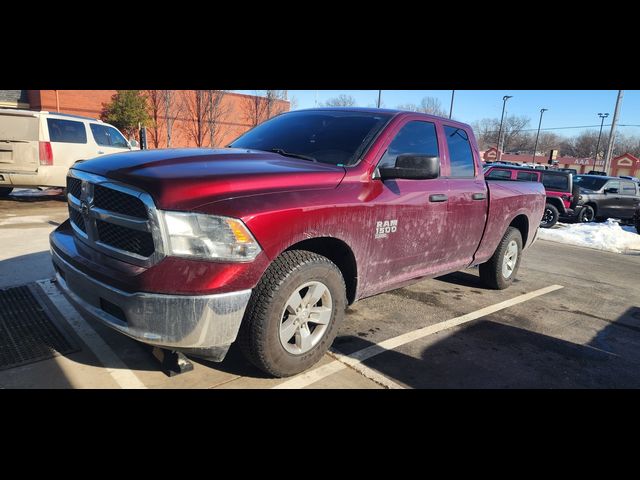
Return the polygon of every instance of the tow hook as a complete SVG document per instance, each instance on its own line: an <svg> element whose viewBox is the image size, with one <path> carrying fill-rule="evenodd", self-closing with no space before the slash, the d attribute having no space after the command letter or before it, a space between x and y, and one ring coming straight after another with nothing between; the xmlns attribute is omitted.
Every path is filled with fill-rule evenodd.
<svg viewBox="0 0 640 480"><path fill-rule="evenodd" d="M160 368L164 374L170 377L176 376L193 370L194 368L193 364L188 360L186 356L182 353L158 347L152 347L152 354L160 363Z"/></svg>

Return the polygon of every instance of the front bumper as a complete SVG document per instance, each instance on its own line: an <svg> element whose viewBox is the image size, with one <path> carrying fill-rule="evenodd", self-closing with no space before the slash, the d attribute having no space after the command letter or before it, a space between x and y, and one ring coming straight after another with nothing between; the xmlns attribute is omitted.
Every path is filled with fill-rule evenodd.
<svg viewBox="0 0 640 480"><path fill-rule="evenodd" d="M63 291L83 313L128 336L144 343L192 354L216 361L222 361L229 347L235 340L252 290L247 290L221 294L197 296L154 294L145 292L129 293L117 289L94 279L74 267L63 259L52 248L52 258L57 274L57 280Z"/></svg>

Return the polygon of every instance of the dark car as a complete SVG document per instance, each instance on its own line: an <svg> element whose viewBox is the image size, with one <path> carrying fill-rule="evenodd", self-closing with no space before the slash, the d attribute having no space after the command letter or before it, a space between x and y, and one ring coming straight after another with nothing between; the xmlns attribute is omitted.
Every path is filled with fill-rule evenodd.
<svg viewBox="0 0 640 480"><path fill-rule="evenodd" d="M640 203L639 185L634 181L617 177L611 177L596 175L578 175L574 180L580 191L577 208L577 214L580 221L586 222L594 220L603 221L610 217L628 221L632 221L637 207Z"/></svg>

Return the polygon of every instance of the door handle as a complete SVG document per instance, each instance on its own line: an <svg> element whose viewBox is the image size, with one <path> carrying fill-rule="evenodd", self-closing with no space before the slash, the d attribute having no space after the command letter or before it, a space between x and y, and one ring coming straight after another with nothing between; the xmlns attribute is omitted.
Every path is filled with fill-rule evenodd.
<svg viewBox="0 0 640 480"><path fill-rule="evenodd" d="M436 203L441 202L445 202L448 200L448 196L444 194L433 194L435 195L430 195L429 200L431 202Z"/></svg>
<svg viewBox="0 0 640 480"><path fill-rule="evenodd" d="M477 201L481 200L485 200L487 198L485 193L476 193L472 195L472 199Z"/></svg>

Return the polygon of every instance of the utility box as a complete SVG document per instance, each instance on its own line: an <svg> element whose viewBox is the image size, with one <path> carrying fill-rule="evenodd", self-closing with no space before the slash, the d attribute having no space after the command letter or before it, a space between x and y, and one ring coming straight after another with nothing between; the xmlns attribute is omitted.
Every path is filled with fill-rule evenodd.
<svg viewBox="0 0 640 480"><path fill-rule="evenodd" d="M559 152L558 150L551 150L549 157L548 164L551 165L557 165L558 163L557 159Z"/></svg>

